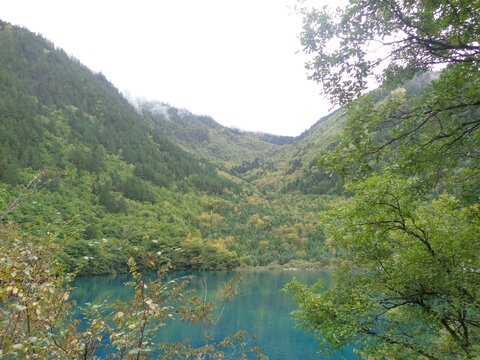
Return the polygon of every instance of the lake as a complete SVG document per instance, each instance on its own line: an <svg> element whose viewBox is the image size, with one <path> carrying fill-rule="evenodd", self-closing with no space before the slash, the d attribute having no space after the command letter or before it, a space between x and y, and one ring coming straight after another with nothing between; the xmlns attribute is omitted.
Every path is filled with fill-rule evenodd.
<svg viewBox="0 0 480 360"><path fill-rule="evenodd" d="M267 270L265 271L241 271L243 280L240 286L240 292L228 305L217 327L215 337L220 339L241 329L248 331L250 335L257 334L257 338L254 343L272 360L319 359L338 360L342 359L349 360L360 358L353 353L353 348L346 349L344 353L328 356L321 355L317 352L318 348L318 341L312 336L296 326L297 322L289 313L297 307L290 295L280 291L283 287L295 277L305 283L310 285L322 278L326 287L330 286L332 281L329 271L289 270ZM127 275L101 276L83 277L76 280L73 285L78 288L72 292L72 296L80 306L87 302L101 302L108 298L112 300L119 299L129 299L132 295L132 288L122 285L129 279ZM190 283L201 292L203 280L207 282L208 294L214 294L216 290L236 274L232 271L217 271L213 272L177 272L169 273L168 277L177 277L187 275L196 276ZM162 335L162 340L177 341L188 338L192 344L201 344L202 338L201 329L178 321L167 325Z"/></svg>

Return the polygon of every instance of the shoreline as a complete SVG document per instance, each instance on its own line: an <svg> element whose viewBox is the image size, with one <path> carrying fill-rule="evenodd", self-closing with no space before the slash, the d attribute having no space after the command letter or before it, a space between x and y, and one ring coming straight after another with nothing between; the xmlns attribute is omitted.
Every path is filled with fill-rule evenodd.
<svg viewBox="0 0 480 360"><path fill-rule="evenodd" d="M277 264L272 264L261 266L240 266L231 270L240 271L259 271L278 270L291 271L306 270L310 271L321 270L335 270L339 264L326 264L314 263L296 264L292 264L288 263L283 265Z"/></svg>

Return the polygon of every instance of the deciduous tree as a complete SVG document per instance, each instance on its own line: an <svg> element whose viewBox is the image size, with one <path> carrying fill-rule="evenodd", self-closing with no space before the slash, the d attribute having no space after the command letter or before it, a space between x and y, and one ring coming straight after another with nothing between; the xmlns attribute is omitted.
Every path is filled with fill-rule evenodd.
<svg viewBox="0 0 480 360"><path fill-rule="evenodd" d="M361 354L374 358L425 359L477 358L480 354L480 204L480 72L480 22L478 1L368 0L351 0L346 10L304 10L305 26L302 41L307 51L316 56L309 65L311 77L323 83L324 90L336 104L344 104L352 100L345 108L346 126L335 150L323 155L320 162L324 168L341 173L347 181L346 188L354 194L349 204L323 214L323 223L328 236L344 249L348 265L337 271L337 285L323 294L319 286L309 288L297 282L288 285L300 306L297 315L306 328L320 336L324 350L335 350L353 342ZM424 83L422 91L412 93L395 86L421 72L434 69L438 65L442 66L439 76L430 83ZM377 77L381 81L382 88L363 97L368 79Z"/></svg>

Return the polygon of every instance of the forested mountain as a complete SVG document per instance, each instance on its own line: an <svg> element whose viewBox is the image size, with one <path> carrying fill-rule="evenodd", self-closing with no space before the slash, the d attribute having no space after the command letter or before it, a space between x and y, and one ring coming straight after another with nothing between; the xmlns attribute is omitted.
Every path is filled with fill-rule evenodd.
<svg viewBox="0 0 480 360"><path fill-rule="evenodd" d="M95 74L44 39L38 38L26 30L12 28L9 24L2 23L1 51L0 60L2 67L0 86L2 113L0 139L2 144L1 151L0 179L9 183L16 183L16 168L40 169L54 165L64 169L67 160L81 170L97 172L104 169L105 156L121 156L126 163L134 165L134 172L138 179L134 186L141 186L141 179L150 181L157 185L166 186L174 182L184 183L187 177L208 178L227 183L228 181L219 179L213 166L194 157L157 132L151 132L141 120L135 110L101 74Z"/></svg>
<svg viewBox="0 0 480 360"><path fill-rule="evenodd" d="M180 144L186 149L200 156L223 166L228 169L239 167L243 164L255 162L270 156L275 152L278 146L293 141L292 137L270 135L258 133L247 132L222 126L210 117L195 115L184 109L179 109L160 102L143 102L136 105L145 122L166 136Z"/></svg>
<svg viewBox="0 0 480 360"><path fill-rule="evenodd" d="M1 22L0 27L0 133L0 207L2 213L15 198L20 200L14 211L6 211L2 216L4 221L16 221L37 237L54 236L62 251L60 256L69 271L81 267L80 273L104 273L128 271L127 260L130 255L139 259L148 253L160 253L161 263L168 263L177 268L230 268L240 265L286 264L293 261L330 263L333 254L316 224L318 220L317 209L328 208L331 199L305 196L300 193L279 195L249 181L248 172L265 163L284 147L292 145L292 138L247 133L222 127L212 119L156 103L144 103L136 110L103 75L94 73L48 41L26 30ZM30 187L24 187L37 175ZM48 183L42 191L34 190Z"/></svg>
<svg viewBox="0 0 480 360"><path fill-rule="evenodd" d="M291 142L275 149L273 155L258 162L244 174L244 178L251 182L260 188L287 193L294 191L298 191L305 194L328 194L341 195L343 191L343 182L340 175L318 165L319 155L334 149L338 143L337 139L341 134L348 118L344 109L339 109L322 118ZM425 72L399 85L393 91L405 92L405 96L417 96L433 79L437 79L440 74L432 72ZM380 103L391 96L391 90L377 89L370 93L374 102Z"/></svg>
<svg viewBox="0 0 480 360"><path fill-rule="evenodd" d="M248 168L243 177L260 188L286 193L297 191L306 194L341 194L343 190L340 178L324 171L318 167L319 154L326 149L334 140L335 136L340 133L344 120L342 113L338 111L324 117L292 142L279 147L271 157L264 159L253 167Z"/></svg>
<svg viewBox="0 0 480 360"><path fill-rule="evenodd" d="M195 115L184 109L177 109L161 102L144 102L137 105L140 113L147 124L183 146L183 148L226 169L231 173L253 184L259 189L287 193L295 190L305 194L342 194L342 184L339 178L324 173L317 165L319 155L333 141L334 137L340 133L344 118L336 112L324 117L298 137L290 137L240 131L222 126L209 117Z"/></svg>
<svg viewBox="0 0 480 360"><path fill-rule="evenodd" d="M334 138L341 133L346 120L344 110L339 110L321 119L299 137L293 138L245 132L224 127L207 116L199 116L160 102L145 102L133 106L100 74L94 73L48 41L25 30L1 22L0 51L0 181L4 184L0 198L0 209L4 208L40 170L49 170L43 181L62 175L5 218L33 228L39 234L55 232L63 237L63 260L70 270L86 262L84 273L104 273L127 270L126 257L128 253L162 252L164 261L180 268L230 268L241 264L250 265L286 264L293 261L329 263L336 255L333 245L325 242L324 234L318 227L318 211L329 207L344 192L341 176L318 166L319 154L335 147ZM428 76L404 85L408 93L417 93L430 80ZM373 94L377 102L389 95L379 90Z"/></svg>

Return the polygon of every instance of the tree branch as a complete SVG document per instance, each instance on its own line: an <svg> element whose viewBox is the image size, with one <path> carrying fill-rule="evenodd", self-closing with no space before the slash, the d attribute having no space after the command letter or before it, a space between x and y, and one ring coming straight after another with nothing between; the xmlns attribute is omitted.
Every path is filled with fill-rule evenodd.
<svg viewBox="0 0 480 360"><path fill-rule="evenodd" d="M47 185L54 181L58 180L61 176L66 175L66 172L62 172L61 174L56 176L52 178L45 178L50 170L41 170L35 177L30 180L28 184L24 186L22 185L20 186L21 190L19 194L16 199L12 200L8 203L6 208L4 212L0 216L0 221L3 221L6 216L11 213L18 208L18 206L24 202L34 194ZM29 192L27 191L32 190Z"/></svg>

